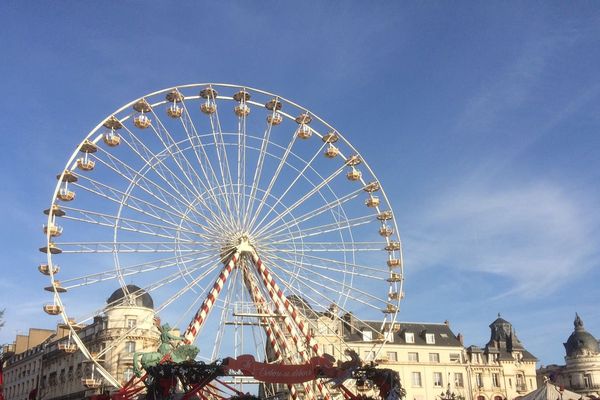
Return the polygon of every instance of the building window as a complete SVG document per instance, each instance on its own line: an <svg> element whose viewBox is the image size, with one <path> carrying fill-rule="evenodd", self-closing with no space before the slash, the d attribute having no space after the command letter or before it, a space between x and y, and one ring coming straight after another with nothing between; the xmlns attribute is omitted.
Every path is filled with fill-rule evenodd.
<svg viewBox="0 0 600 400"><path fill-rule="evenodd" d="M133 317L127 317L126 322L127 329L128 328L133 328L137 326L137 319Z"/></svg>
<svg viewBox="0 0 600 400"><path fill-rule="evenodd" d="M405 339L406 343L414 343L414 333L410 332L405 332Z"/></svg>
<svg viewBox="0 0 600 400"><path fill-rule="evenodd" d="M373 351L365 351L364 354L364 360L367 361L373 361L375 358L375 352Z"/></svg>
<svg viewBox="0 0 600 400"><path fill-rule="evenodd" d="M366 329L362 331L363 341L368 342L372 341L372 331Z"/></svg>
<svg viewBox="0 0 600 400"><path fill-rule="evenodd" d="M419 362L419 356L417 352L409 352L408 355L408 361L417 362Z"/></svg>
<svg viewBox="0 0 600 400"><path fill-rule="evenodd" d="M454 373L454 381L455 387L459 388L463 388L464 386L463 374L461 373Z"/></svg>
<svg viewBox="0 0 600 400"><path fill-rule="evenodd" d="M130 353L134 353L135 351L135 341L127 341L125 346L126 352Z"/></svg>
<svg viewBox="0 0 600 400"><path fill-rule="evenodd" d="M475 374L476 382L477 387L482 388L483 386L483 380L482 373L477 373Z"/></svg>
<svg viewBox="0 0 600 400"><path fill-rule="evenodd" d="M426 333L425 337L426 339L426 343L429 344L435 344L435 337L433 333Z"/></svg>
<svg viewBox="0 0 600 400"><path fill-rule="evenodd" d="M494 400L504 400L502 396L496 396L495 395Z"/></svg>
<svg viewBox="0 0 600 400"><path fill-rule="evenodd" d="M497 373L493 373L492 376L492 383L494 387L500 387L499 374Z"/></svg>
<svg viewBox="0 0 600 400"><path fill-rule="evenodd" d="M429 353L429 362L435 363L439 363L440 361L440 357L439 353Z"/></svg>
<svg viewBox="0 0 600 400"><path fill-rule="evenodd" d="M443 386L442 377L442 373L440 372L434 372L433 375L433 385L436 387L441 387Z"/></svg>
<svg viewBox="0 0 600 400"><path fill-rule="evenodd" d="M486 400L485 396L481 395L478 395L476 399L479 400Z"/></svg>
<svg viewBox="0 0 600 400"><path fill-rule="evenodd" d="M421 374L420 372L412 372L412 376L411 374L412 380L411 379L412 384L412 387L422 387Z"/></svg>
<svg viewBox="0 0 600 400"><path fill-rule="evenodd" d="M388 361L392 362L396 362L397 360L397 352L389 351L387 353L387 357Z"/></svg>
<svg viewBox="0 0 600 400"><path fill-rule="evenodd" d="M388 343L393 343L394 341L394 332L392 331L386 331L384 334L385 341L390 342Z"/></svg>
<svg viewBox="0 0 600 400"><path fill-rule="evenodd" d="M460 353L450 353L449 358L451 363L452 362L459 362L461 361L461 357Z"/></svg>
<svg viewBox="0 0 600 400"><path fill-rule="evenodd" d="M527 389L526 386L525 379L524 381L524 376L520 374L517 374L516 377L516 384L518 392L519 390L523 391Z"/></svg>
<svg viewBox="0 0 600 400"><path fill-rule="evenodd" d="M133 376L133 370L132 368L129 368L125 369L123 377L125 382L129 382Z"/></svg>
<svg viewBox="0 0 600 400"><path fill-rule="evenodd" d="M509 387L512 388L512 379L510 378L508 379L509 383Z"/></svg>

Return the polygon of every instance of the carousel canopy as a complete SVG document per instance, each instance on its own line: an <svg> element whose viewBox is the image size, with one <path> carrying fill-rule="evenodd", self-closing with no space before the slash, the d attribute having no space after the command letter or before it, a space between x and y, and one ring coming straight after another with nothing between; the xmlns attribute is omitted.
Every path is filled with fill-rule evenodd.
<svg viewBox="0 0 600 400"><path fill-rule="evenodd" d="M549 382L547 382L536 390L524 396L517 398L520 400L554 400L558 399L565 400L576 400L583 399L583 396L571 391L565 390L561 391L559 387Z"/></svg>

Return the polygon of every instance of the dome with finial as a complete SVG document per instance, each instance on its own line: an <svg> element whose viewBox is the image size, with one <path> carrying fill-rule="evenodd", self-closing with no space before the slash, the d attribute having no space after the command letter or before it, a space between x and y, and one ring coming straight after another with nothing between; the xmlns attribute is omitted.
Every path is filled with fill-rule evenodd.
<svg viewBox="0 0 600 400"><path fill-rule="evenodd" d="M569 337L566 343L564 343L567 357L581 356L599 354L600 350L597 339L591 334L585 330L582 319L577 313L574 322L574 332Z"/></svg>

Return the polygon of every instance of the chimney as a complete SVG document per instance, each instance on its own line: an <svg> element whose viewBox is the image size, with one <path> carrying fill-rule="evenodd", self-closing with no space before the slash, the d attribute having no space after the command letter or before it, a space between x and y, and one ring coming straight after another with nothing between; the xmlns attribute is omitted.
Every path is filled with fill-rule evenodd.
<svg viewBox="0 0 600 400"><path fill-rule="evenodd" d="M463 333L458 333L457 338L462 346L464 346L464 338L462 334Z"/></svg>
<svg viewBox="0 0 600 400"><path fill-rule="evenodd" d="M342 318L343 320L344 330L350 334L355 334L357 330L356 331L355 323L355 319L352 312L349 312L344 314Z"/></svg>

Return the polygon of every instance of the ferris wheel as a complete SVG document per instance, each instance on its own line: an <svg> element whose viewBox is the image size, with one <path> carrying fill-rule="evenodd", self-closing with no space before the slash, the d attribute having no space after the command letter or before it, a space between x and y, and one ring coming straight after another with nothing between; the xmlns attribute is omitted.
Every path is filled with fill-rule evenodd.
<svg viewBox="0 0 600 400"><path fill-rule="evenodd" d="M44 227L46 243L40 250L48 256L38 269L49 278L53 302L44 306L45 313L61 316L79 350L92 362L108 384L119 386L122 382L103 367L101 355L87 348L80 329L104 313L107 295L119 288L129 300L152 295L154 314L180 328L186 343L195 343L200 347L199 359L205 361L251 353L256 359L291 364L307 360L309 356L335 352L338 356L352 346L348 333L376 326L381 334L393 327L402 297L403 269L401 245L392 209L380 182L363 157L340 132L306 108L275 94L239 85L223 84L189 84L157 91L138 98L108 115L77 145L58 177ZM376 354L388 339L386 335L368 341L372 354ZM121 334L125 338L130 332L125 328Z"/></svg>

